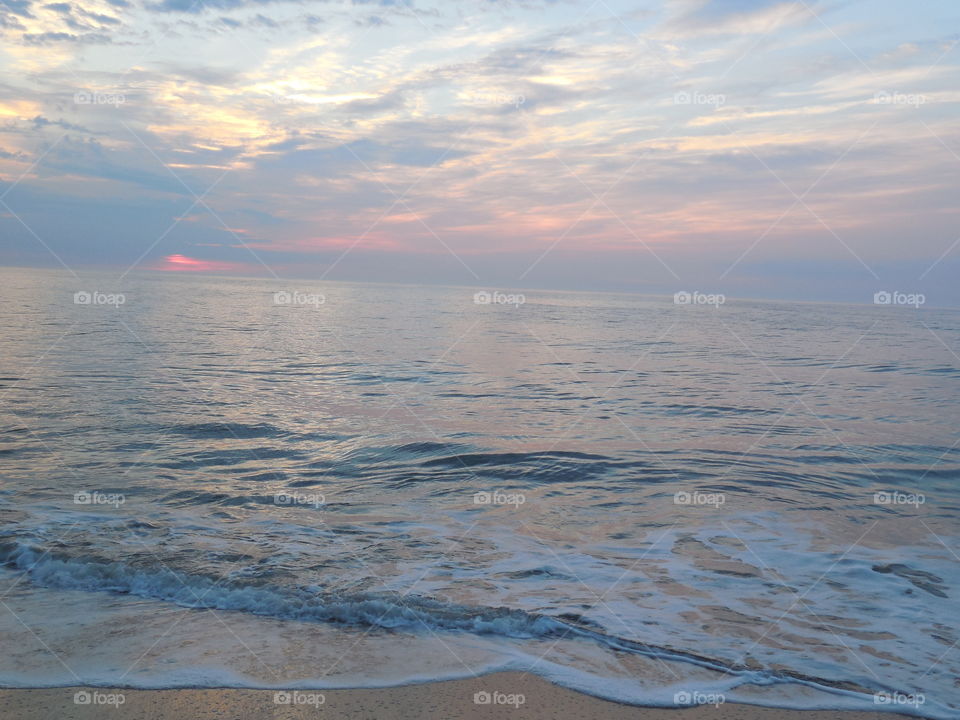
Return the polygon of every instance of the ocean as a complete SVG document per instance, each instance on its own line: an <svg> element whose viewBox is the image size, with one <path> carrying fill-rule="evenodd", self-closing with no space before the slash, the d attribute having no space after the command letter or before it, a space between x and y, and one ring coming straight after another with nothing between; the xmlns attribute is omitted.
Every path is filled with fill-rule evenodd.
<svg viewBox="0 0 960 720"><path fill-rule="evenodd" d="M323 688L387 686L506 670L536 673L561 685L623 702L664 707L733 700L782 707L894 710L932 719L960 714L960 527L960 313L946 309L725 299L703 302L642 295L322 283L155 274L117 275L7 269L1 271L0 408L3 419L0 441L0 686L66 686Z"/></svg>

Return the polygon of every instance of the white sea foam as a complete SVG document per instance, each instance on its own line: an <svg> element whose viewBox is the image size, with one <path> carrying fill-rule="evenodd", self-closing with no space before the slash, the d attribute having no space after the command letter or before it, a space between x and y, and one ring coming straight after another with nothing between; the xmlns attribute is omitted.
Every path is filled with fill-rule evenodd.
<svg viewBox="0 0 960 720"><path fill-rule="evenodd" d="M134 597L192 608L213 609L255 615L260 625L258 649L273 645L276 656L285 658L284 639L261 629L267 626L326 628L323 632L344 632L336 628L375 627L389 633L376 635L378 653L396 658L392 669L373 675L368 670L332 679L302 674L294 681L251 676L224 662L222 648L144 673L119 677L116 667L93 669L83 677L84 684L103 685L128 684L144 687L200 686L324 688L328 687L393 685L466 676L445 665L423 668L413 667L399 638L444 634L443 646L454 645L459 653L475 653L469 667L470 673L503 670L530 670L568 687L612 700L647 705L674 706L678 694L692 689L702 697L722 695L731 700L766 703L784 707L818 707L840 709L872 709L872 694L804 675L732 667L722 661L612 635L577 622L514 609L463 606L416 596L342 596L317 594L301 588L262 584L243 586L162 568L136 568L117 562L66 557L23 544L7 542L0 551L0 557L9 567L28 574L36 588L32 593L68 592L82 605L95 593L120 593L111 610L101 611L92 624L112 626L126 613L123 623L136 632L140 621L129 615ZM641 661L675 668L658 682L638 683L634 672L609 673L611 651L632 653ZM55 667L43 671L6 670L0 673L0 683L11 685L55 685L74 682ZM923 717L946 718L949 709L934 700L914 710ZM544 659L538 645L560 644L569 662ZM743 688L779 685L780 692L759 697ZM39 623L46 627L57 624L47 617ZM105 657L123 655L116 646Z"/></svg>

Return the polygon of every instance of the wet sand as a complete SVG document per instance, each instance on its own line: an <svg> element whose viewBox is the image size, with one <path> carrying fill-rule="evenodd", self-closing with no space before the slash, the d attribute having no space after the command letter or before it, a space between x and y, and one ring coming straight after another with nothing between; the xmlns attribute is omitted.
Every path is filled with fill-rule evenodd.
<svg viewBox="0 0 960 720"><path fill-rule="evenodd" d="M582 720L892 720L907 716L885 712L795 711L734 704L706 705L683 709L647 708L618 704L559 687L536 676L517 673L498 673L475 678L380 689L329 690L321 692L224 689L190 689L148 690L72 688L0 690L0 719L5 720L88 720L96 718L167 720L277 720L309 718L338 718L354 720L483 720L488 718Z"/></svg>

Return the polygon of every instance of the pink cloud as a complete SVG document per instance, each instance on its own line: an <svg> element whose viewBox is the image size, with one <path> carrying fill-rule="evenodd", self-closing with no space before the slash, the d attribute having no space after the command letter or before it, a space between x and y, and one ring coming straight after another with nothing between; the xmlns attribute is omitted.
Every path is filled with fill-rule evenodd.
<svg viewBox="0 0 960 720"><path fill-rule="evenodd" d="M247 263L207 260L192 258L179 254L167 255L161 262L149 268L155 270L177 272L248 272L254 267Z"/></svg>

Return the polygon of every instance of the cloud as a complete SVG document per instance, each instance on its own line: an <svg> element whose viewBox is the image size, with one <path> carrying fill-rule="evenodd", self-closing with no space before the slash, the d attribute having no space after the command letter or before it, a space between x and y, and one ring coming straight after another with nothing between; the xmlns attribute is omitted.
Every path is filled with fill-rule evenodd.
<svg viewBox="0 0 960 720"><path fill-rule="evenodd" d="M812 19L813 8L817 4L816 0L807 0L806 4L790 0L675 0L673 4L675 15L667 24L668 30L682 34L705 35L732 34L760 34L772 32L786 25Z"/></svg>
<svg viewBox="0 0 960 720"><path fill-rule="evenodd" d="M428 167L465 156L466 152L409 141L387 144L369 139L361 139L330 148L303 148L300 139L292 138L271 147L287 150L276 154L265 155L257 161L258 166L267 169L276 169L325 177L334 177L353 173L368 174L368 169L377 169L384 165L396 165L416 167Z"/></svg>
<svg viewBox="0 0 960 720"><path fill-rule="evenodd" d="M4 0L2 7L3 10L25 18L32 18L33 16L30 11L31 4L31 0Z"/></svg>
<svg viewBox="0 0 960 720"><path fill-rule="evenodd" d="M26 30L25 26L15 17L9 14L3 13L0 16L0 28L3 28L17 30ZM1 7L0 11L2 11Z"/></svg>
<svg viewBox="0 0 960 720"><path fill-rule="evenodd" d="M145 6L150 10L163 13L178 13L199 14L209 10L236 10L241 8L268 5L287 2L296 2L296 0L163 0L159 2L149 3Z"/></svg>
<svg viewBox="0 0 960 720"><path fill-rule="evenodd" d="M396 110L402 108L406 101L406 93L401 89L397 89L383 94L374 98L353 100L342 105L342 110L346 112L357 112L366 114L384 112Z"/></svg>
<svg viewBox="0 0 960 720"><path fill-rule="evenodd" d="M830 3L830 25L862 55L870 73L800 3L771 0L662 0L639 14L625 0L580 16L587 5L528 1L473 4L323 2L323 18L295 0L150 0L152 12L110 15L128 1L34 3L14 0L22 14L3 15L7 27L27 25L25 37L6 31L0 83L0 108L0 178L26 177L9 197L66 262L131 262L188 209L194 200L163 162L197 194L218 183L204 201L257 252L294 271L321 267L355 244L364 252L340 265L358 278L402 272L417 280L469 280L444 244L492 277L510 280L556 244L525 282L589 282L634 285L653 282L662 268L642 247L649 244L677 267L730 263L763 235L738 278L775 273L776 261L802 256L829 263L847 252L811 213L799 205L764 235L796 199L785 186L802 193L826 173L804 202L869 261L908 253L940 255L955 238L956 162L943 145L960 152L956 122L957 54L930 5L899 26L865 11L863 3ZM156 267L171 255L202 262L239 263L236 238L202 207L194 207L143 262ZM923 107L880 106L870 100L878 90L925 94ZM125 95L121 108L70 102L83 89ZM726 95L722 106L676 102L680 93ZM372 15L392 23L388 32L357 26ZM136 46L130 54L95 44L98 37Z"/></svg>
<svg viewBox="0 0 960 720"><path fill-rule="evenodd" d="M25 44L33 46L46 46L64 43L89 44L109 44L113 42L110 36L100 33L86 33L79 35L62 32L46 32L37 34L29 33L22 35L22 40Z"/></svg>
<svg viewBox="0 0 960 720"><path fill-rule="evenodd" d="M139 166L134 155L106 147L100 142L90 138L78 140L68 136L45 155L38 166L42 174L48 176L66 175L112 181L137 186L144 189L177 195L189 195L183 184L162 167L159 172ZM183 181L190 187L202 185L188 178ZM145 161L153 165L158 164L152 156Z"/></svg>
<svg viewBox="0 0 960 720"><path fill-rule="evenodd" d="M103 25L118 25L122 22L117 18L111 16L89 11L81 8L81 12L85 17Z"/></svg>
<svg viewBox="0 0 960 720"><path fill-rule="evenodd" d="M795 0L699 0L689 12L686 17L696 17L704 21L728 18L732 16L743 16L765 12L774 7L790 4L796 4Z"/></svg>
<svg viewBox="0 0 960 720"><path fill-rule="evenodd" d="M262 14L258 13L250 22L250 26L255 27L275 29L279 28L280 24L274 20Z"/></svg>
<svg viewBox="0 0 960 720"><path fill-rule="evenodd" d="M382 7L407 7L412 8L414 4L412 0L351 0L353 5L361 6L372 5L376 5Z"/></svg>
<svg viewBox="0 0 960 720"><path fill-rule="evenodd" d="M368 17L355 19L355 24L360 27L378 27L391 24L389 22L380 16L376 15L369 15Z"/></svg>
<svg viewBox="0 0 960 720"><path fill-rule="evenodd" d="M31 122L34 129L39 129L50 126L59 127L68 130L72 130L84 132L89 132L86 128L63 120L51 120L43 116L38 115L32 118Z"/></svg>

